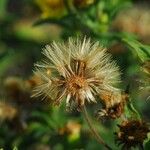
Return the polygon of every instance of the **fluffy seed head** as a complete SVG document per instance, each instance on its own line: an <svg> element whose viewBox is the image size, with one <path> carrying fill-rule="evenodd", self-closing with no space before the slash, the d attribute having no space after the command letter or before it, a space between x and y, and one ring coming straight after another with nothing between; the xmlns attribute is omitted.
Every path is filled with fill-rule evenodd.
<svg viewBox="0 0 150 150"><path fill-rule="evenodd" d="M67 106L71 106L75 104L75 105L80 107L84 105L86 101L91 102L96 102L95 96L99 96L100 97L106 93L110 92L112 93L120 90L115 87L116 83L120 81L120 75L119 70L115 62L111 60L110 54L108 54L104 48L100 47L99 42L93 42L89 39L85 38L83 40L77 39L68 38L70 39L65 43L58 43L54 42L50 45L47 45L43 52L46 58L43 62L36 64L35 74L41 78L41 83L34 91L33 96L37 96L44 95L50 97L55 104L60 104L63 99L66 99Z"/></svg>

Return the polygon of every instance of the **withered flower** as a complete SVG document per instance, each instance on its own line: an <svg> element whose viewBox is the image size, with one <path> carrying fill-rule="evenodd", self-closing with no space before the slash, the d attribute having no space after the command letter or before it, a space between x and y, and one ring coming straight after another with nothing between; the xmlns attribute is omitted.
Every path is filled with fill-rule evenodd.
<svg viewBox="0 0 150 150"><path fill-rule="evenodd" d="M114 119L118 118L123 114L124 110L124 105L121 101L120 103L117 103L112 106L112 107L104 109L99 110L97 113L98 120L99 119L103 118Z"/></svg>
<svg viewBox="0 0 150 150"><path fill-rule="evenodd" d="M79 39L74 40L70 38L67 43L58 43L54 42L50 45L47 45L43 52L46 57L46 59L41 63L36 64L35 74L36 74L42 79L42 84L38 86L34 91L33 96L38 97L36 96L44 95L51 98L55 104L59 105L65 97L66 99L66 103L69 107L75 104L79 108L85 104L85 102L96 102L95 96L104 95L108 91L112 93L120 90L114 86L120 81L120 73L118 68L115 62L111 60L111 56L107 53L105 49L99 46L99 42L93 42L89 39L84 38L83 41Z"/></svg>
<svg viewBox="0 0 150 150"><path fill-rule="evenodd" d="M116 138L116 143L117 141L118 145L122 145L122 149L125 150L129 150L133 147L142 147L144 141L147 137L148 132L150 132L149 125L148 127L147 123L141 120L127 120L129 121L124 121L121 125L117 125L119 126L119 130L116 134L115 132Z"/></svg>
<svg viewBox="0 0 150 150"><path fill-rule="evenodd" d="M110 97L110 94L108 97L108 95L104 97L103 98L105 102L106 100L104 108L99 110L96 115L98 119L106 118L107 119L114 119L118 118L124 113L124 109L127 101L128 101L129 95L126 93L116 92L118 93L112 93Z"/></svg>

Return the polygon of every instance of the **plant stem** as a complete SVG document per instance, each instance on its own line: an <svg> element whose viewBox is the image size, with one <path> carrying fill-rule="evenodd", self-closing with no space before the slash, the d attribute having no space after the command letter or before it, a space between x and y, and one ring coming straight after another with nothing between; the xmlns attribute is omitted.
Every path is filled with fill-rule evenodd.
<svg viewBox="0 0 150 150"><path fill-rule="evenodd" d="M89 127L93 135L100 144L104 145L106 149L111 150L112 150L112 148L108 146L97 132L96 130L92 125L91 119L90 119L87 111L85 106L82 106L81 109L82 112L86 121L87 121Z"/></svg>
<svg viewBox="0 0 150 150"><path fill-rule="evenodd" d="M139 149L140 150L144 150L144 148L143 144L140 144Z"/></svg>

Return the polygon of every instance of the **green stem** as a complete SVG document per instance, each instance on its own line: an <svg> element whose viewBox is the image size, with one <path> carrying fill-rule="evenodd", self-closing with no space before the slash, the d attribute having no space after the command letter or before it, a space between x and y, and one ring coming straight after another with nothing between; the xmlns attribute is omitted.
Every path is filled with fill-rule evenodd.
<svg viewBox="0 0 150 150"><path fill-rule="evenodd" d="M132 113L134 113L136 116L136 118L141 119L140 115L136 109L133 105L130 99L129 98L129 102L128 107Z"/></svg>
<svg viewBox="0 0 150 150"><path fill-rule="evenodd" d="M112 148L108 146L97 132L93 126L92 127L92 122L90 118L89 117L88 113L85 106L81 107L81 110L84 116L85 120L86 120L91 131L93 135L100 144L104 145L107 150L112 150Z"/></svg>
<svg viewBox="0 0 150 150"><path fill-rule="evenodd" d="M144 150L144 148L143 144L140 144L139 149L140 150Z"/></svg>

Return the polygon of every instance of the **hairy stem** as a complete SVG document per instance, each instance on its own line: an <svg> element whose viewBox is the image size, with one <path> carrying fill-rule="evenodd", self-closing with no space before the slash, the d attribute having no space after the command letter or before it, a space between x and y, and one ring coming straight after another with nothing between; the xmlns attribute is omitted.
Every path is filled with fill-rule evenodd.
<svg viewBox="0 0 150 150"><path fill-rule="evenodd" d="M82 109L81 110L84 116L85 120L86 120L91 131L93 135L100 144L104 145L106 149L111 150L112 150L112 148L108 146L105 142L97 132L95 128L93 127L91 119L90 119L87 111L85 106L84 106L80 108Z"/></svg>

